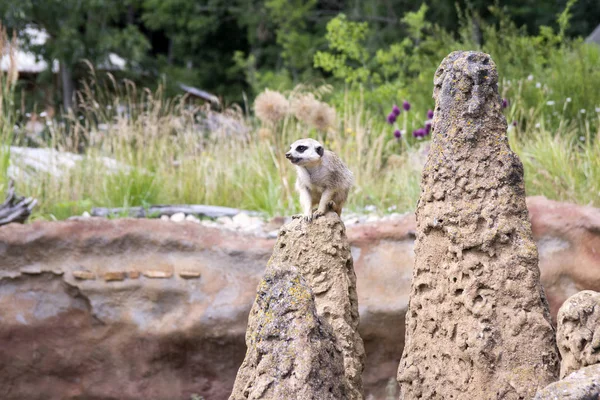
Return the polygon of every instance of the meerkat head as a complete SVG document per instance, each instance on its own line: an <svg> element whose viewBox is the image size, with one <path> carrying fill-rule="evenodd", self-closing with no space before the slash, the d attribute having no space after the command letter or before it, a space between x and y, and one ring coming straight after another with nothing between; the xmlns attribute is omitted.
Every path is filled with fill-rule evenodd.
<svg viewBox="0 0 600 400"><path fill-rule="evenodd" d="M286 158L289 159L292 164L300 166L313 166L319 164L324 154L324 148L319 142L313 139L308 138L295 141L290 147L290 149L286 154Z"/></svg>

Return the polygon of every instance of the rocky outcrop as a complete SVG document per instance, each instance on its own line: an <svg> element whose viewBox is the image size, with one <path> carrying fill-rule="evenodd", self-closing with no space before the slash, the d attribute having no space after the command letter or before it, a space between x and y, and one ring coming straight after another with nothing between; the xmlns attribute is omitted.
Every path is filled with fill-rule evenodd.
<svg viewBox="0 0 600 400"><path fill-rule="evenodd" d="M537 390L556 380L558 373L558 356L547 303L540 281L537 252L526 207L522 163L508 146L505 121L497 88L498 76L495 65L488 55L475 52L453 52L445 59L436 72L434 94L436 109L433 124L433 139L422 177L421 194L416 213L417 219L415 261L408 313L406 317L406 339L398 374L402 399L521 399L533 397Z"/></svg>
<svg viewBox="0 0 600 400"><path fill-rule="evenodd" d="M363 398L362 376L365 354L363 342L358 332L359 319L356 280L352 257L344 226L337 214L331 212L309 224L298 219L280 229L278 240L269 263L296 266L300 271L315 294L317 313L332 329L338 345L341 347L344 361L345 385L348 389L344 399L350 400Z"/></svg>
<svg viewBox="0 0 600 400"><path fill-rule="evenodd" d="M110 220L89 218L77 221L45 222L0 227L0 396L2 400L107 399L189 400L192 394L202 395L207 400L224 400L228 398L246 350L244 339L250 310L256 294L256 289L275 244L275 240L206 227L196 223L133 219ZM365 397L380 400L392 397L396 390L395 377L404 344L404 316L407 310L414 259L415 217L408 215L393 220L346 226L356 273L360 316L359 330L367 354L363 376ZM532 197L527 200L534 236L539 250L541 277L554 316L564 300L580 290L600 290L600 209Z"/></svg>
<svg viewBox="0 0 600 400"><path fill-rule="evenodd" d="M357 331L359 321L355 274L349 245L343 224L337 214L329 213L311 223L298 219L282 227L264 278L260 285L250 317L246 338L248 349L245 360L239 370L230 400L295 398L302 399L342 399L354 400L363 399L362 375L365 354L362 340ZM273 295L265 294L265 286L278 284L272 275L279 270L294 271L296 278L301 277L301 282L293 282L293 287L283 284L285 290L279 290ZM321 369L330 369L334 373L323 377ZM303 306L298 308L298 295L302 298ZM300 350L303 346L310 347L312 342L317 346L313 349L307 348ZM312 308L316 310L313 319Z"/></svg>
<svg viewBox="0 0 600 400"><path fill-rule="evenodd" d="M330 325L324 322L317 314L314 297L311 289L297 269L289 265L282 266L272 263L267 267L265 275L259 285L255 302L250 314L246 338L247 351L246 356L238 372L230 400L263 399L334 400L347 398L347 387L344 381L344 361Z"/></svg>
<svg viewBox="0 0 600 400"><path fill-rule="evenodd" d="M560 374L561 378L583 367L600 363L600 293L592 291L582 291L572 296L563 304L558 313L557 328L557 341L562 360ZM598 380L600 385L600 374Z"/></svg>
<svg viewBox="0 0 600 400"><path fill-rule="evenodd" d="M213 229L199 229L195 223L174 224L145 220L93 220L3 226L0 231L0 399L7 400L45 399L158 399L189 400L192 394L202 395L206 399L226 399L231 391L236 371L243 359L245 350L244 338L249 308L268 255L267 242L262 247L253 238L240 235L233 237Z"/></svg>
<svg viewBox="0 0 600 400"><path fill-rule="evenodd" d="M533 400L595 400L600 399L600 364L586 367L572 373L560 381L553 383L542 389L537 393Z"/></svg>

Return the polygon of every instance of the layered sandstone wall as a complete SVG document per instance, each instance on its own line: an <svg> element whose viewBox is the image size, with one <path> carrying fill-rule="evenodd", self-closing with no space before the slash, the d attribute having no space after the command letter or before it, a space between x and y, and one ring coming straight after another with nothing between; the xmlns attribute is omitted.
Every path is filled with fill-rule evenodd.
<svg viewBox="0 0 600 400"><path fill-rule="evenodd" d="M8 400L97 398L189 400L193 393L212 400L227 400L246 350L244 339L250 309L255 298L256 290L276 241L207 227L189 222L179 223L140 219L111 220L93 218L79 221L45 222L0 227L0 366L0 398ZM354 262L360 317L359 329L366 351L363 385L366 398L383 399L395 393L395 376L404 344L404 316L407 310L414 259L415 217L408 215L394 220L347 226L347 234ZM600 209L552 201L533 196L527 200L535 240L539 250L541 275L553 316L568 297L584 289L600 291Z"/></svg>

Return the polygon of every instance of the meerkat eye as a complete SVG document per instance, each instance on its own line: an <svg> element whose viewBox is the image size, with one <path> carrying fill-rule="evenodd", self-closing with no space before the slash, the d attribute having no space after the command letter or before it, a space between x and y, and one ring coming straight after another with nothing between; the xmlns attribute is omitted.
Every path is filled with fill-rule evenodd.
<svg viewBox="0 0 600 400"><path fill-rule="evenodd" d="M296 151L300 153L302 153L308 148L305 146L299 145L301 146L297 146Z"/></svg>
<svg viewBox="0 0 600 400"><path fill-rule="evenodd" d="M317 154L322 157L324 153L324 151L323 147L319 146L316 149Z"/></svg>

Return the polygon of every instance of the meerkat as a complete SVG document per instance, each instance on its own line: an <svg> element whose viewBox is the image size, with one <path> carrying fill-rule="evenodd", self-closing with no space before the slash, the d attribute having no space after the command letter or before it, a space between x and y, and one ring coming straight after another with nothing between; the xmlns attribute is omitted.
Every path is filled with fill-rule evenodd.
<svg viewBox="0 0 600 400"><path fill-rule="evenodd" d="M299 193L303 214L294 216L294 218L303 217L305 221L310 222L315 218L322 216L331 209L341 216L343 206L346 201L354 180L353 174L336 154L324 148L318 141L307 138L295 141L290 147L289 151L285 154L287 159L296 167L297 175L295 186L297 192ZM319 205L314 215L312 209L314 205Z"/></svg>

